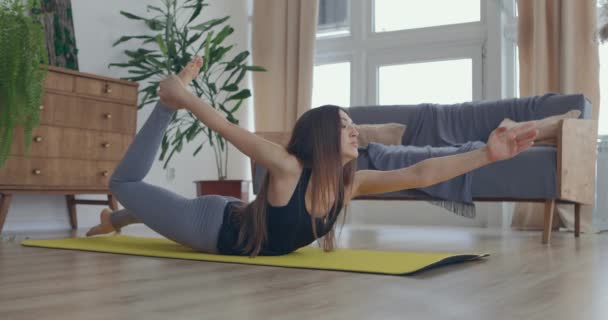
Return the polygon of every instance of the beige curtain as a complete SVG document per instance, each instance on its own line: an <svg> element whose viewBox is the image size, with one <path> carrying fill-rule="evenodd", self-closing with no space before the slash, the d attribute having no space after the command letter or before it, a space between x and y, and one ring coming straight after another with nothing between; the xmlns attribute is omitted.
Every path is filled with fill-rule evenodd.
<svg viewBox="0 0 608 320"><path fill-rule="evenodd" d="M267 68L268 72L256 72L253 77L255 116L255 131L287 131L291 129L297 119L302 113L311 108L314 58L318 4L318 0L254 0L252 47L253 64Z"/></svg>
<svg viewBox="0 0 608 320"><path fill-rule="evenodd" d="M598 120L599 108L599 60L597 43L595 39L597 21L596 10L596 0L518 0L518 39L520 74L520 96L528 96L542 94L547 92L570 93L582 93L590 100L593 107L593 118ZM543 203L519 203L515 205L512 227L520 229L543 229ZM574 215L572 205L557 205L556 210L563 226L573 229ZM583 206L581 214L581 231L590 230L592 216L590 207Z"/></svg>

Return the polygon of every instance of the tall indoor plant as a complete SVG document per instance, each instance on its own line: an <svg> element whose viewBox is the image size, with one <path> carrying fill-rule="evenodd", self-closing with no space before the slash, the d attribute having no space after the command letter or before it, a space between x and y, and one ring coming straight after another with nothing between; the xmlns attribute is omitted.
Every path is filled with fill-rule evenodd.
<svg viewBox="0 0 608 320"><path fill-rule="evenodd" d="M244 100L251 96L250 89L240 89L240 83L248 71L265 71L262 67L247 65L248 50L233 54L233 44L228 45L224 44L226 40L235 30L226 23L230 16L209 20L201 23L196 21L207 4L205 0L161 0L162 6L146 6L150 17L144 17L121 11L122 16L145 23L151 31L146 35L124 35L113 44L115 46L128 41L141 41L141 47L136 50L124 50L129 60L125 63L113 63L109 66L127 68L131 76L124 78L133 81L148 81L147 85L143 85L140 91L143 95L139 107L158 101L157 92L159 81L169 73L178 73L196 55L203 55L204 63L199 75L191 85L194 93L208 102L211 106L225 115L228 121L239 124L234 114L241 106ZM196 155L208 141L214 151L218 176L221 181L227 177L228 146L224 138L204 125L190 112L178 112L173 118L163 138L160 159L165 161L165 168L175 153L180 153L184 145L193 141L202 133L204 139L195 141L198 145L192 155Z"/></svg>
<svg viewBox="0 0 608 320"><path fill-rule="evenodd" d="M37 126L39 119L39 108L43 90L43 83L46 73L41 64L46 64L47 58L43 27L34 16L30 15L31 10L39 10L39 2L32 0L25 2L21 0L0 0L0 168L4 165L10 151L13 140L13 135L15 127L23 127L24 133L26 150L29 150L33 128Z"/></svg>

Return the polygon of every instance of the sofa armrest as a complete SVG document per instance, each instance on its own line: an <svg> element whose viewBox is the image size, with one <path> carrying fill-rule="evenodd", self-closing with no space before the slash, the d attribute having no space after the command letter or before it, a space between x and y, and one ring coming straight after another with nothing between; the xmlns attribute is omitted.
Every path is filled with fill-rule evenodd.
<svg viewBox="0 0 608 320"><path fill-rule="evenodd" d="M558 132L557 157L557 167L558 199L570 201L585 204L593 204L595 191L597 147L597 130L598 124L597 120L565 119L560 124L560 128Z"/></svg>

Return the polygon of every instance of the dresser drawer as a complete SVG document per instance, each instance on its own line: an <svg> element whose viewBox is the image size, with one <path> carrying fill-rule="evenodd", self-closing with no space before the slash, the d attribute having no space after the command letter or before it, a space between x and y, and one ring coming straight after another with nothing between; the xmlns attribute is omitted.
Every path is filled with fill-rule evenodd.
<svg viewBox="0 0 608 320"><path fill-rule="evenodd" d="M79 103L87 106L88 115L87 116L87 128L105 131L108 131L127 134L135 134L137 107L94 100L86 100L83 98L79 98Z"/></svg>
<svg viewBox="0 0 608 320"><path fill-rule="evenodd" d="M121 160L132 138L128 135L114 133L62 127L56 127L41 125L33 130L32 135L32 141L30 145L29 156L34 157L64 158L71 159L94 160ZM12 146L10 155L21 156L25 156L24 132L20 127L15 130L15 142Z"/></svg>
<svg viewBox="0 0 608 320"><path fill-rule="evenodd" d="M137 108L133 105L127 105L66 95L50 93L46 93L43 97L40 114L40 124L44 124L56 126L68 127L109 131L126 134L135 134Z"/></svg>
<svg viewBox="0 0 608 320"><path fill-rule="evenodd" d="M33 186L65 188L74 187L85 187L89 188L93 187L106 189L112 173L118 162L110 162L44 158L36 158L10 157L7 161L5 165L0 171L0 185L25 186Z"/></svg>
<svg viewBox="0 0 608 320"><path fill-rule="evenodd" d="M64 73L53 71L49 71L46 76L43 86L44 89L48 89L61 91L68 92L74 92L74 81L75 77L72 75Z"/></svg>
<svg viewBox="0 0 608 320"><path fill-rule="evenodd" d="M123 84L118 82L114 82L106 80L97 79L82 77L75 78L75 92L81 94L97 97L101 97L115 100L128 103L136 103L137 99L137 87L133 85Z"/></svg>

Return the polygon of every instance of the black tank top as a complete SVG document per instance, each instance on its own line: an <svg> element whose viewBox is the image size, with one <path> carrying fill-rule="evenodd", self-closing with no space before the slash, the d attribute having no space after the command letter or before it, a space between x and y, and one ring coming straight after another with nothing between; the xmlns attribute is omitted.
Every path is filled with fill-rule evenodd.
<svg viewBox="0 0 608 320"><path fill-rule="evenodd" d="M260 255L280 255L289 253L301 247L309 245L316 240L313 233L311 217L305 207L305 195L311 172L311 168L304 168L294 191L289 201L285 206L275 207L267 203L267 241L263 244ZM243 255L243 249L236 247L239 229L239 220L232 215L234 207L238 203L232 202L226 208L218 238L217 249L222 254ZM327 214L327 218L315 218L317 236L321 237L331 230L343 205L343 199L338 199L337 210Z"/></svg>

